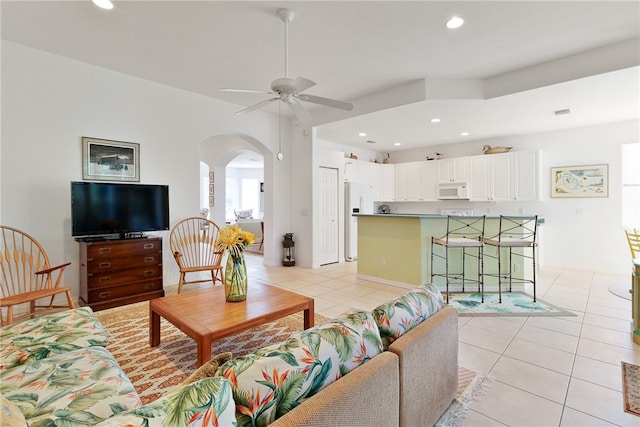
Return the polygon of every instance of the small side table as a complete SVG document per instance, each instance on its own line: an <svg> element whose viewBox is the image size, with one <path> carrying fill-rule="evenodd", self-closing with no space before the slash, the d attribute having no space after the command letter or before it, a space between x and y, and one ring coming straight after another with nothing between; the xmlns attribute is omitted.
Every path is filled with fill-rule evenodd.
<svg viewBox="0 0 640 427"><path fill-rule="evenodd" d="M640 345L640 258L632 260L633 267L632 272L632 306L633 328L633 342Z"/></svg>

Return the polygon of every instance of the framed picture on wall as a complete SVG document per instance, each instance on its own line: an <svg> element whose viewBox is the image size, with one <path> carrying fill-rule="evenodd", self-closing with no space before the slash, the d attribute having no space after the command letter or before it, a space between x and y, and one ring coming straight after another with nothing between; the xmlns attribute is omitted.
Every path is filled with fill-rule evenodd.
<svg viewBox="0 0 640 427"><path fill-rule="evenodd" d="M599 164L597 165L587 165L556 167L551 167L551 197L556 198L583 198L608 197L608 164Z"/></svg>
<svg viewBox="0 0 640 427"><path fill-rule="evenodd" d="M140 182L139 157L140 147L138 143L134 143L101 139L86 137L82 137L82 160L83 180L90 180L127 181Z"/></svg>

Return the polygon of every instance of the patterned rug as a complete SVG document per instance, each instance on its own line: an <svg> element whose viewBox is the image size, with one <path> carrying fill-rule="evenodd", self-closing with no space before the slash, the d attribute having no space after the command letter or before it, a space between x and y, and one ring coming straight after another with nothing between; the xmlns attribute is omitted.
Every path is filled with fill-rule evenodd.
<svg viewBox="0 0 640 427"><path fill-rule="evenodd" d="M543 301L538 298L536 302L533 302L532 296L524 293L516 292L502 292L502 302L499 304L499 298L497 293L484 293L484 303L481 302L481 297L480 293L451 293L449 296L449 305L457 309L460 317L484 316L576 316L572 312Z"/></svg>
<svg viewBox="0 0 640 427"><path fill-rule="evenodd" d="M194 341L164 319L161 319L161 344L154 348L149 347L149 337L148 320L149 314L148 301L96 312L97 316L109 335L109 342L107 349L112 353L135 387L143 403L150 403L179 384L196 369L196 355L197 347ZM212 349L213 355L228 351L237 356L249 353L267 345L283 341L292 333L303 329L303 314L300 312L215 342ZM484 377L473 371L459 366L459 385L456 399L441 418L440 426L454 426L469 406L470 402L484 382ZM316 324L328 319L316 313L315 318Z"/></svg>
<svg viewBox="0 0 640 427"><path fill-rule="evenodd" d="M625 412L640 416L640 366L625 362L621 362L622 366L623 394Z"/></svg>

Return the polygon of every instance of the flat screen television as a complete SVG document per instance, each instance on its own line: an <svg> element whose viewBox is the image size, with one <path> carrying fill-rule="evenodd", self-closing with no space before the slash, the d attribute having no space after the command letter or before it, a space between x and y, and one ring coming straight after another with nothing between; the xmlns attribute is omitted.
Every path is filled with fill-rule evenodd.
<svg viewBox="0 0 640 427"><path fill-rule="evenodd" d="M122 183L83 182L71 182L71 208L72 236L94 238L120 238L141 237L145 231L169 230L169 197L167 185L153 185Z"/></svg>

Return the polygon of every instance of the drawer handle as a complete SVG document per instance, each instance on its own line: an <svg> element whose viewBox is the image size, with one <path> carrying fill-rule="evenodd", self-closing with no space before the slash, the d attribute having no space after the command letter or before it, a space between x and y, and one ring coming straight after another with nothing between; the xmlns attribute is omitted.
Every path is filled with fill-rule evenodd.
<svg viewBox="0 0 640 427"><path fill-rule="evenodd" d="M154 248L154 244L152 243L146 243L148 244L144 244L144 249L152 249Z"/></svg>
<svg viewBox="0 0 640 427"><path fill-rule="evenodd" d="M109 253L111 252L111 248L109 247L102 247L97 251L101 254Z"/></svg>
<svg viewBox="0 0 640 427"><path fill-rule="evenodd" d="M109 268L111 267L111 263L109 262L103 262L99 264L99 268L103 268L104 269Z"/></svg>
<svg viewBox="0 0 640 427"><path fill-rule="evenodd" d="M153 256L149 257L145 257L144 260L145 263L153 263L155 259L155 257L151 257Z"/></svg>
<svg viewBox="0 0 640 427"><path fill-rule="evenodd" d="M109 282L111 281L111 277L109 276L104 276L106 277L101 277L99 280L100 283L104 283Z"/></svg>
<svg viewBox="0 0 640 427"><path fill-rule="evenodd" d="M156 288L154 287L156 286L152 283L148 283L143 287L147 290Z"/></svg>
<svg viewBox="0 0 640 427"><path fill-rule="evenodd" d="M149 276L153 276L155 273L155 271L153 270L148 270L144 272L144 276L148 277Z"/></svg>
<svg viewBox="0 0 640 427"><path fill-rule="evenodd" d="M105 298L109 297L111 292L110 291L107 291L99 293L99 297L101 298Z"/></svg>

